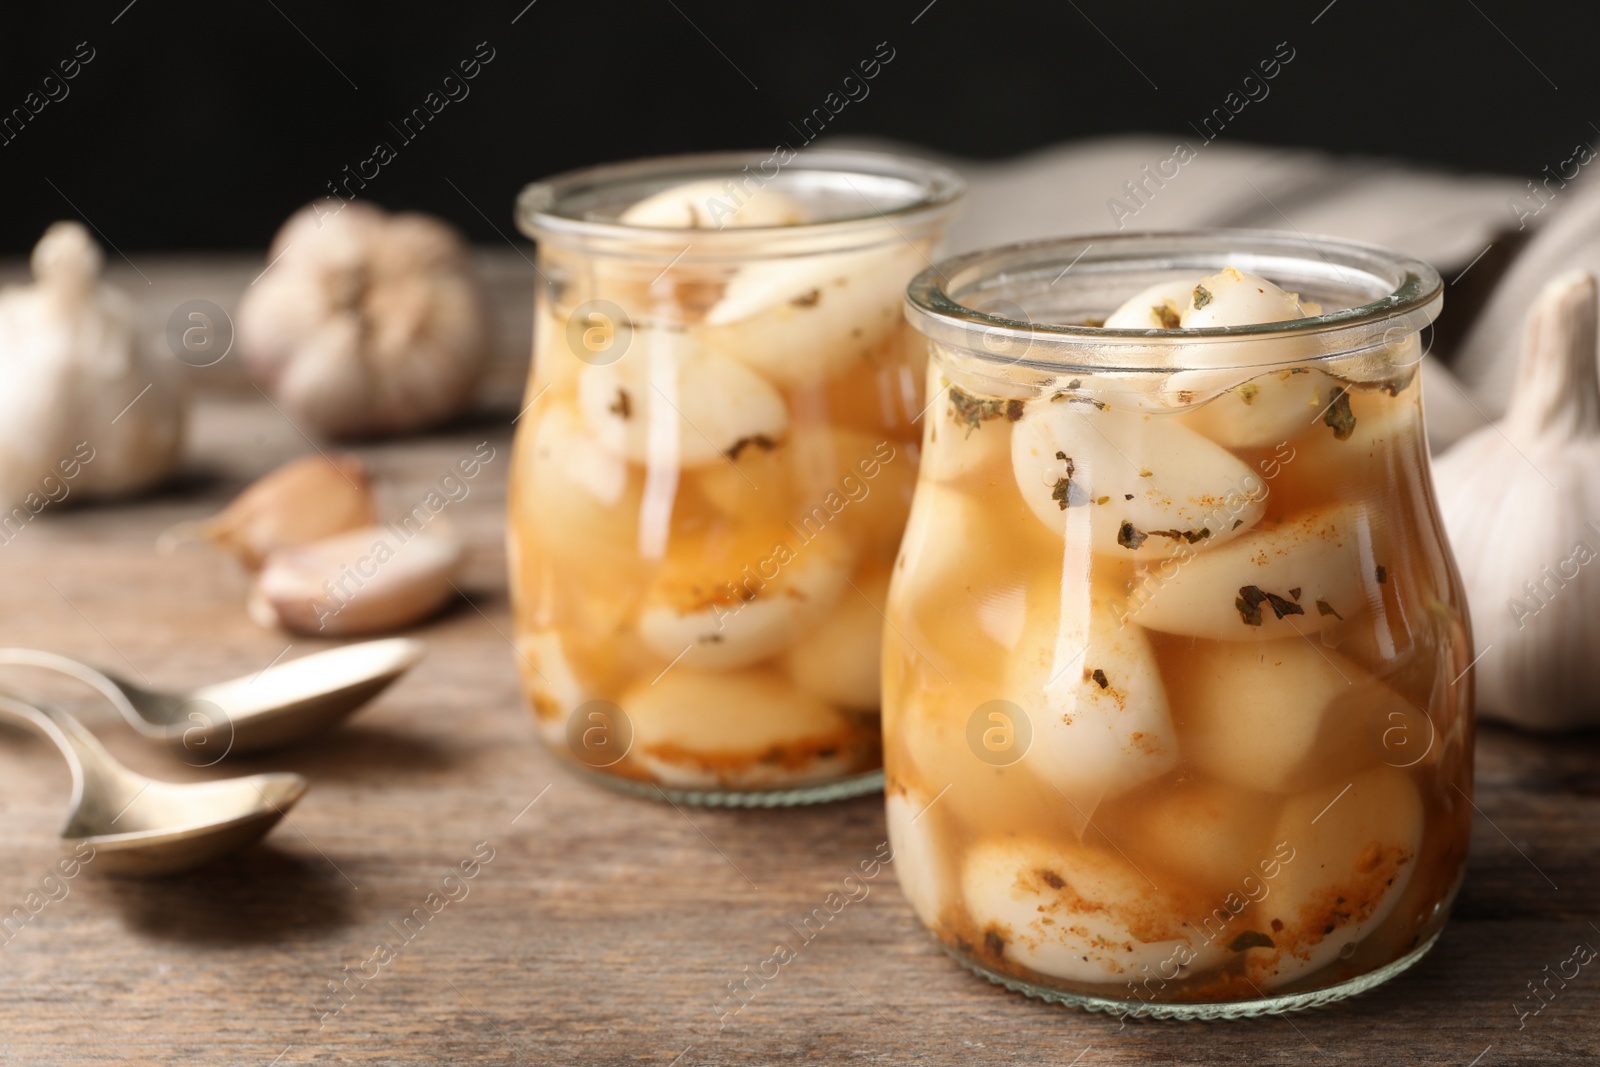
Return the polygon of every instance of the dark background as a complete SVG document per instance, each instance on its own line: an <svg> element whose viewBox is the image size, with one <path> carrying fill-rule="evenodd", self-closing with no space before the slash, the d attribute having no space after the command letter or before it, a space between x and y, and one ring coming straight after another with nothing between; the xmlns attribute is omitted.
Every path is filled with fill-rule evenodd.
<svg viewBox="0 0 1600 1067"><path fill-rule="evenodd" d="M122 251L263 247L281 220L387 139L399 152L362 194L388 207L429 210L454 221L480 242L511 233L511 201L527 180L592 162L699 149L773 146L885 40L896 56L828 132L891 137L955 155L996 159L1072 138L1130 132L1182 134L1284 40L1297 57L1271 84L1272 107L1247 107L1223 136L1231 141L1323 148L1534 177L1582 141L1600 141L1594 7L1468 0L1431 4L1345 0L1263 4L985 0L820 0L783 4L697 0L544 0L481 4L337 4L307 0L100 0L7 7L0 44L0 114L9 113L85 40L96 58L0 152L0 253L24 253L52 219L81 215ZM388 126L421 103L483 41L495 59L408 145Z"/></svg>

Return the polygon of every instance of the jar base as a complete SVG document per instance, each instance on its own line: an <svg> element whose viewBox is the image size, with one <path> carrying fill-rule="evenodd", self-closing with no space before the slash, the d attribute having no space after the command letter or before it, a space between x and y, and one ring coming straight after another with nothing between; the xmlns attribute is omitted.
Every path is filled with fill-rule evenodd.
<svg viewBox="0 0 1600 1067"><path fill-rule="evenodd" d="M682 789L609 774L581 766L572 768L582 777L623 793L655 800L666 800L674 804L703 807L750 808L771 808L803 806L831 802L882 792L885 772L880 768L845 778L778 789Z"/></svg>
<svg viewBox="0 0 1600 1067"><path fill-rule="evenodd" d="M950 956L969 970L992 983L1041 1001L1126 1018L1174 1019L1207 1021L1241 1019L1306 1011L1328 1005L1366 992L1404 972L1418 962L1436 943L1440 934L1435 935L1403 957L1375 970L1328 988L1233 1002L1157 1003L1073 993L1049 987L988 968L947 945L940 944Z"/></svg>

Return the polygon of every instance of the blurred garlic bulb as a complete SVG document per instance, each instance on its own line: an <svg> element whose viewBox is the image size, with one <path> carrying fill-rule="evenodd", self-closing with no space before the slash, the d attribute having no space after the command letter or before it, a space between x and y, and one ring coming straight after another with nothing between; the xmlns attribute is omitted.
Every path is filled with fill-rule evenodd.
<svg viewBox="0 0 1600 1067"><path fill-rule="evenodd" d="M61 499L65 492L97 496L129 495L155 485L172 471L181 457L185 402L178 362L146 351L138 341L134 305L123 293L99 282L102 254L85 228L77 222L57 222L47 230L30 258L36 282L0 291L0 510L10 510L35 499Z"/></svg>
<svg viewBox="0 0 1600 1067"><path fill-rule="evenodd" d="M432 217L409 213L390 215L362 203L350 203L333 210L315 203L288 219L269 250L270 266L244 297L239 310L238 333L242 356L251 375L298 424L336 438L397 434L433 425L467 408L487 360L489 344L486 304L469 264L467 248L451 228Z"/></svg>
<svg viewBox="0 0 1600 1067"><path fill-rule="evenodd" d="M1466 588L1479 658L1476 669L1477 708L1481 714L1536 729L1561 730L1600 722L1600 657L1600 576L1588 572L1600 552L1600 406L1600 371L1597 367L1597 289L1593 274L1576 270L1550 280L1529 312L1518 374L1505 418L1466 437L1436 462L1434 475L1443 516Z"/></svg>

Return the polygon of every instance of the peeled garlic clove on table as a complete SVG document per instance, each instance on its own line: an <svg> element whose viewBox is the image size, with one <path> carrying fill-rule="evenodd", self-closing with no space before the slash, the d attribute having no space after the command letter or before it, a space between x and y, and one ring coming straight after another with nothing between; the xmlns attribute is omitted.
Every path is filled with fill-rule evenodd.
<svg viewBox="0 0 1600 1067"><path fill-rule="evenodd" d="M624 692L618 701L632 728L631 758L664 785L687 788L779 786L845 775L861 759L860 733L843 714L824 702L799 691L781 674L763 669L728 672L703 672L680 663L653 681L645 681Z"/></svg>
<svg viewBox="0 0 1600 1067"><path fill-rule="evenodd" d="M277 549L304 544L377 523L377 510L370 476L363 460L351 455L326 456L320 453L289 462L251 484L220 513L197 526L176 528L163 537L166 543L190 530L235 554L246 568L257 570L268 555Z"/></svg>
<svg viewBox="0 0 1600 1067"><path fill-rule="evenodd" d="M651 651L689 667L728 669L750 665L780 653L829 614L849 587L848 580L853 559L848 545L827 536L804 542L788 527L772 526L682 538L671 548L644 597L638 617L638 633Z"/></svg>
<svg viewBox="0 0 1600 1067"><path fill-rule="evenodd" d="M1359 613L1369 604L1369 580L1376 581L1375 539L1369 515L1357 505L1336 505L1300 513L1174 564L1148 567L1130 597L1130 618L1148 629L1208 639L1255 640L1315 634Z"/></svg>
<svg viewBox="0 0 1600 1067"><path fill-rule="evenodd" d="M1094 806L1174 768L1180 752L1156 658L1141 628L1121 621L1116 603L1110 598L1069 589L1060 595L1068 601L1065 610L1040 607L1015 651L1006 662L1000 696L1022 708L1030 721L1033 742L1025 757L1028 767L1058 788L1084 819L1092 818Z"/></svg>
<svg viewBox="0 0 1600 1067"><path fill-rule="evenodd" d="M617 219L625 225L674 229L709 229L790 226L809 221L806 206L799 200L782 191L767 187L751 190L739 188L732 180L723 182L707 179L669 187L631 205Z"/></svg>
<svg viewBox="0 0 1600 1067"><path fill-rule="evenodd" d="M1045 975L1070 981L1102 983L1154 973L1168 979L1203 969L1219 954L1184 917L1206 915L1207 905L1198 899L1185 900L1153 886L1139 871L1117 856L1081 846L1024 839L984 840L970 849L962 868L961 889L968 912L980 935L979 958L998 957Z"/></svg>
<svg viewBox="0 0 1600 1067"><path fill-rule="evenodd" d="M1294 858L1282 863L1270 894L1258 906L1260 933L1272 939L1272 946L1247 949L1246 971L1252 981L1269 990L1336 961L1347 946L1358 943L1390 915L1414 873L1422 843L1424 812L1421 797L1406 771L1385 767L1327 787L1299 794L1286 802L1271 838L1292 848Z"/></svg>
<svg viewBox="0 0 1600 1067"><path fill-rule="evenodd" d="M1072 539L1087 536L1098 554L1140 559L1169 557L1186 545L1212 550L1249 530L1266 511L1260 480L1244 462L1211 441L1165 417L1101 409L1075 401L1033 401L1012 429L1013 473L1022 496L1042 523Z"/></svg>
<svg viewBox="0 0 1600 1067"><path fill-rule="evenodd" d="M902 325L902 294L908 280L927 265L918 247L898 240L891 246L863 251L812 255L751 263L741 268L729 281L721 299L705 315L703 337L708 349L742 361L779 385L790 386L821 382L864 360L888 341Z"/></svg>
<svg viewBox="0 0 1600 1067"><path fill-rule="evenodd" d="M1244 788L1269 793L1289 793L1346 774L1382 756L1385 731L1396 723L1406 726L1422 713L1347 657L1296 636L1272 642L1207 641L1169 650L1173 673L1185 681L1173 694L1173 708L1187 761L1206 774Z"/></svg>
<svg viewBox="0 0 1600 1067"><path fill-rule="evenodd" d="M264 626L276 625L306 635L343 636L388 632L422 621L440 609L456 592L452 579L463 555L461 541L444 529L427 529L415 533L392 525L361 528L309 544L281 548L268 555L252 586L249 607L252 618Z"/></svg>
<svg viewBox="0 0 1600 1067"><path fill-rule="evenodd" d="M677 328L635 326L628 351L612 364L585 366L578 380L578 408L589 431L607 450L632 462L692 468L722 462L746 447L769 447L786 436L791 422L783 397L771 383L739 361L704 350L696 336Z"/></svg>

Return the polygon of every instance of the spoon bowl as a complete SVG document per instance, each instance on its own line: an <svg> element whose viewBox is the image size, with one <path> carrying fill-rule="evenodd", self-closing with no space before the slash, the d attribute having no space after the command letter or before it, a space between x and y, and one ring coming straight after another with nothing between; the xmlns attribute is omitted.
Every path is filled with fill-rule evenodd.
<svg viewBox="0 0 1600 1067"><path fill-rule="evenodd" d="M261 672L185 692L164 691L138 685L116 675L55 653L23 648L0 648L0 666L31 666L69 675L100 691L139 733L182 749L187 762L208 766L231 753L243 753L286 745L332 728L390 685L422 657L426 646L412 638L393 638L342 646L270 666Z"/></svg>
<svg viewBox="0 0 1600 1067"><path fill-rule="evenodd" d="M51 705L38 706L0 692L0 714L35 727L57 746L69 765L73 781L71 808L61 836L66 843L92 849L85 861L110 874L139 877L175 873L208 863L260 838L274 826L305 792L308 781L296 773L268 773L201 783L174 783L147 778L119 763L78 720Z"/></svg>

